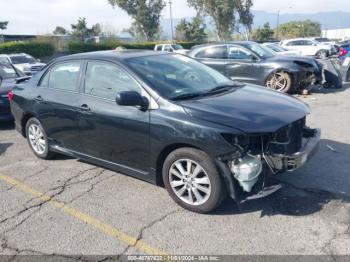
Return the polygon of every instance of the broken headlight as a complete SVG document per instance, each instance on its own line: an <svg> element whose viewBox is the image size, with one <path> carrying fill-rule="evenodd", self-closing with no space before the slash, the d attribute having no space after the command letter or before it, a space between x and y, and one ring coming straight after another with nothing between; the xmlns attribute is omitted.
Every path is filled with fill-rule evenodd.
<svg viewBox="0 0 350 262"><path fill-rule="evenodd" d="M239 183L245 192L251 192L252 189L257 182L262 171L263 165L260 156L256 156L250 155L249 154L241 158L233 161L229 163L230 168L232 173L233 173L234 177Z"/></svg>

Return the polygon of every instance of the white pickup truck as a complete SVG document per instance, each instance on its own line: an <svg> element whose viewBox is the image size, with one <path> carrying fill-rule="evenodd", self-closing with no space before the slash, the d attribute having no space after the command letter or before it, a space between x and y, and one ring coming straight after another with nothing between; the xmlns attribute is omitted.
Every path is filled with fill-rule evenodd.
<svg viewBox="0 0 350 262"><path fill-rule="evenodd" d="M172 52L182 54L186 54L190 51L188 49L184 49L181 45L175 44L160 44L155 46L154 51Z"/></svg>

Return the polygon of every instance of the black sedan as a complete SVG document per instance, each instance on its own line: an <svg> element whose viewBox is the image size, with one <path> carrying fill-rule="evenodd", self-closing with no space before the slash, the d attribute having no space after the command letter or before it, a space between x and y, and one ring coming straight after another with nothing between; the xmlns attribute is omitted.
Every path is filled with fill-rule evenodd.
<svg viewBox="0 0 350 262"><path fill-rule="evenodd" d="M281 187L270 179L278 173L294 170L303 165L314 151L320 137L320 131L306 127L306 115L310 113L308 106L294 98L262 87L236 83L214 70L188 57L177 54L166 54L148 51L108 51L67 56L54 61L27 83L18 86L12 93L11 109L15 118L16 128L28 141L30 147L36 156L45 159L50 158L54 152L69 155L159 185L164 185L173 199L183 207L196 212L209 212L217 207L227 194L238 202L265 196L277 191Z"/></svg>
<svg viewBox="0 0 350 262"><path fill-rule="evenodd" d="M248 42L236 42L220 44L211 44L198 46L192 49L188 55L209 66L217 70L231 79L254 84L265 86L275 90L283 92L294 91L299 91L307 87L312 84L318 84L322 83L322 66L315 59L301 56L285 56L274 53L267 48L254 42L246 41Z"/></svg>
<svg viewBox="0 0 350 262"><path fill-rule="evenodd" d="M10 109L10 105L9 101L8 94L15 86L19 79L26 78L26 77L23 73L18 70L13 66L6 61L4 60L0 60L0 121L8 121L13 120L13 118Z"/></svg>

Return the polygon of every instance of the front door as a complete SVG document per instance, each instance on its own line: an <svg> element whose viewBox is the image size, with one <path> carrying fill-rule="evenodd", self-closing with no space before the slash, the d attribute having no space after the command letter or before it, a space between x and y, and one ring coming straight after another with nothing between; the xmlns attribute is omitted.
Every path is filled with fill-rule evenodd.
<svg viewBox="0 0 350 262"><path fill-rule="evenodd" d="M250 51L243 48L239 46L228 46L228 57L226 65L226 74L230 79L245 82L251 83L255 83L259 82L261 78L259 70L259 65L253 60L254 56Z"/></svg>
<svg viewBox="0 0 350 262"><path fill-rule="evenodd" d="M87 64L85 80L81 101L79 117L80 135L84 153L90 156L110 162L127 168L131 168L142 173L149 173L149 127L150 115L149 111L142 111L136 107L126 107L117 105L115 101L117 93L124 91L136 91L145 94L140 85L125 71L117 65L112 63L96 61L89 61Z"/></svg>

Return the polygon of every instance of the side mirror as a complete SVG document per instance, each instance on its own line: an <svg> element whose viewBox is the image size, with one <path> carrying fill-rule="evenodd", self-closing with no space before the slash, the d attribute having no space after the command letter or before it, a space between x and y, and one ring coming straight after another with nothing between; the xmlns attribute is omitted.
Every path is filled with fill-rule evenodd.
<svg viewBox="0 0 350 262"><path fill-rule="evenodd" d="M116 103L121 106L139 106L142 111L146 111L149 107L149 103L148 99L142 96L138 92L134 91L125 91L117 94L116 99Z"/></svg>
<svg viewBox="0 0 350 262"><path fill-rule="evenodd" d="M258 59L255 55L251 55L251 59L253 63L254 62L258 61Z"/></svg>

